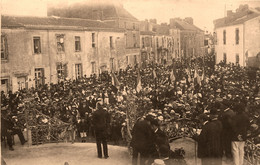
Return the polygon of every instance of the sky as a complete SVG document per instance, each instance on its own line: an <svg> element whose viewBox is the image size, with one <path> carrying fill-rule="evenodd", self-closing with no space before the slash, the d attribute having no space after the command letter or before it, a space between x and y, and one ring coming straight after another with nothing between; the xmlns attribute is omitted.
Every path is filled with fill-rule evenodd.
<svg viewBox="0 0 260 165"><path fill-rule="evenodd" d="M127 10L134 16L141 21L142 20L156 18L158 23L162 23L166 22L169 23L169 19L177 17L183 18L188 17L192 17L194 21L194 24L203 30L213 32L214 27L213 20L224 17L226 10L231 10L235 11L239 6L241 4L248 4L251 8L260 7L260 0L112 0L116 2L121 2L126 10ZM2 5L1 6L1 13L8 15L15 15L38 16L47 16L47 4L57 6L64 4L71 4L79 2L86 1L87 0L0 0Z"/></svg>

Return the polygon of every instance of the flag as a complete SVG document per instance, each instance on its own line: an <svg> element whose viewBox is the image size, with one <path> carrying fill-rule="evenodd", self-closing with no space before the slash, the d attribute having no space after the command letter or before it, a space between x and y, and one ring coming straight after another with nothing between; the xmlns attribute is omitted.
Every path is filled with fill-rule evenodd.
<svg viewBox="0 0 260 165"><path fill-rule="evenodd" d="M156 72L153 68L153 78L156 79L157 77Z"/></svg>
<svg viewBox="0 0 260 165"><path fill-rule="evenodd" d="M201 81L205 82L205 76L204 69L201 77Z"/></svg>
<svg viewBox="0 0 260 165"><path fill-rule="evenodd" d="M197 79L197 83L201 86L201 84L202 78L199 74L196 79Z"/></svg>
<svg viewBox="0 0 260 165"><path fill-rule="evenodd" d="M136 91L139 92L140 92L142 88L141 83L141 78L139 70L138 69L137 82Z"/></svg>
<svg viewBox="0 0 260 165"><path fill-rule="evenodd" d="M186 67L187 80L189 82L191 82L191 75L190 71L191 73L189 66L187 69Z"/></svg>
<svg viewBox="0 0 260 165"><path fill-rule="evenodd" d="M120 87L120 84L115 74L114 73L113 71L112 73L112 85L118 88Z"/></svg>
<svg viewBox="0 0 260 165"><path fill-rule="evenodd" d="M173 84L176 79L174 73L174 71L172 70L170 75L170 79Z"/></svg>
<svg viewBox="0 0 260 165"><path fill-rule="evenodd" d="M198 76L198 69L199 68L195 67L194 77L194 81Z"/></svg>

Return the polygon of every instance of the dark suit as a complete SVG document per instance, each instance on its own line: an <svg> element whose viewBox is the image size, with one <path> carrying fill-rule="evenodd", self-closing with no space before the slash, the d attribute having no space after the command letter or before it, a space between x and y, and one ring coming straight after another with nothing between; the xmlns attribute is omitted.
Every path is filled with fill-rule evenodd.
<svg viewBox="0 0 260 165"><path fill-rule="evenodd" d="M222 130L222 126L221 122L217 120L213 120L205 124L202 128L201 134L196 138L198 142L198 157L202 159L202 165L221 165L222 163L222 159L221 161L222 156L221 137Z"/></svg>
<svg viewBox="0 0 260 165"><path fill-rule="evenodd" d="M104 155L105 158L108 157L107 139L108 133L108 129L110 120L108 112L101 108L100 108L94 112L93 115L93 124L95 132L97 148L98 156L99 157L101 158L102 156L101 144L102 142Z"/></svg>
<svg viewBox="0 0 260 165"><path fill-rule="evenodd" d="M13 146L12 139L11 134L12 136L12 132L11 132L13 128L13 126L14 126L12 122L6 118L5 119L2 115L1 120L1 133L3 137L4 135L7 139L7 143L10 148Z"/></svg>
<svg viewBox="0 0 260 165"><path fill-rule="evenodd" d="M159 150L159 155L163 157L169 157L170 149L169 141L167 135L160 129L158 129L155 133L155 143L157 146ZM163 150L163 152L159 149L163 146L164 146L168 148L168 155L165 150L164 152Z"/></svg>
<svg viewBox="0 0 260 165"><path fill-rule="evenodd" d="M223 112L221 116L220 117L220 121L221 121L223 126L222 137L223 151L225 152L225 156L228 158L232 158L231 147L232 130L231 122L232 118L235 114L233 111L234 110L229 109L229 110Z"/></svg>
<svg viewBox="0 0 260 165"><path fill-rule="evenodd" d="M140 120L134 125L132 133L132 138L131 145L133 148L133 159L132 161L133 165L137 165L137 161L138 153L140 153L140 164L144 165L144 162L150 158L156 149L154 142L154 134L151 128L151 127L146 120Z"/></svg>

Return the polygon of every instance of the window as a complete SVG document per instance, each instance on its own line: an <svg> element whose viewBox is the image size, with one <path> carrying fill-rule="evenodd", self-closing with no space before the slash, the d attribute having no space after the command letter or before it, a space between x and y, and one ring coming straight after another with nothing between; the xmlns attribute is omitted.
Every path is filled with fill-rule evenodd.
<svg viewBox="0 0 260 165"><path fill-rule="evenodd" d="M6 60L7 58L8 48L7 50L8 46L7 43L7 39L6 35L3 35L2 33L1 38L1 60Z"/></svg>
<svg viewBox="0 0 260 165"><path fill-rule="evenodd" d="M226 45L226 30L224 30L223 33L223 44Z"/></svg>
<svg viewBox="0 0 260 165"><path fill-rule="evenodd" d="M134 55L134 64L137 64L137 57L138 56Z"/></svg>
<svg viewBox="0 0 260 165"><path fill-rule="evenodd" d="M92 73L95 73L96 71L96 63L95 62L91 62L92 68Z"/></svg>
<svg viewBox="0 0 260 165"><path fill-rule="evenodd" d="M82 64L75 64L75 71L76 79L81 78L82 78Z"/></svg>
<svg viewBox="0 0 260 165"><path fill-rule="evenodd" d="M5 85L7 81L4 79L5 80L1 80L1 84L3 85L4 83Z"/></svg>
<svg viewBox="0 0 260 165"><path fill-rule="evenodd" d="M124 22L124 27L126 30L126 22Z"/></svg>
<svg viewBox="0 0 260 165"><path fill-rule="evenodd" d="M41 46L40 37L33 37L34 50L34 54L40 54L41 52Z"/></svg>
<svg viewBox="0 0 260 165"><path fill-rule="evenodd" d="M110 48L113 49L114 48L113 41L113 36L110 36Z"/></svg>
<svg viewBox="0 0 260 165"><path fill-rule="evenodd" d="M35 68L35 86L36 88L42 85L44 85L45 78L44 75L44 69L42 68Z"/></svg>
<svg viewBox="0 0 260 165"><path fill-rule="evenodd" d="M17 79L18 89L21 90L25 88L27 88L26 79L26 77L17 77Z"/></svg>
<svg viewBox="0 0 260 165"><path fill-rule="evenodd" d="M227 56L225 52L223 55L223 61L226 65L227 60Z"/></svg>
<svg viewBox="0 0 260 165"><path fill-rule="evenodd" d="M92 48L95 48L95 33L92 33Z"/></svg>
<svg viewBox="0 0 260 165"><path fill-rule="evenodd" d="M56 37L57 43L57 51L60 52L64 52L65 51L64 46L64 36L62 33L61 35L57 35Z"/></svg>
<svg viewBox="0 0 260 165"><path fill-rule="evenodd" d="M58 62L57 65L57 73L58 79L59 81L66 78L67 76L67 64L63 64L60 62Z"/></svg>
<svg viewBox="0 0 260 165"><path fill-rule="evenodd" d="M145 46L145 40L143 36L142 38L142 48L146 47Z"/></svg>
<svg viewBox="0 0 260 165"><path fill-rule="evenodd" d="M135 49L137 46L136 39L136 35L134 34L133 34L133 39L134 45L133 45Z"/></svg>
<svg viewBox="0 0 260 165"><path fill-rule="evenodd" d="M159 47L159 41L157 36L156 41L156 46Z"/></svg>
<svg viewBox="0 0 260 165"><path fill-rule="evenodd" d="M129 64L129 60L127 55L126 57L126 62L127 66Z"/></svg>
<svg viewBox="0 0 260 165"><path fill-rule="evenodd" d="M238 66L239 62L239 54L236 54L236 63Z"/></svg>
<svg viewBox="0 0 260 165"><path fill-rule="evenodd" d="M81 47L80 38L79 36L75 36L75 51L77 52L81 51Z"/></svg>
<svg viewBox="0 0 260 165"><path fill-rule="evenodd" d="M133 29L136 29L135 23L133 23Z"/></svg>
<svg viewBox="0 0 260 165"><path fill-rule="evenodd" d="M239 43L239 30L238 27L235 31L235 35L236 37L235 38L237 46Z"/></svg>
<svg viewBox="0 0 260 165"><path fill-rule="evenodd" d="M1 79L1 90L2 92L3 90L6 95L8 91L8 79Z"/></svg>

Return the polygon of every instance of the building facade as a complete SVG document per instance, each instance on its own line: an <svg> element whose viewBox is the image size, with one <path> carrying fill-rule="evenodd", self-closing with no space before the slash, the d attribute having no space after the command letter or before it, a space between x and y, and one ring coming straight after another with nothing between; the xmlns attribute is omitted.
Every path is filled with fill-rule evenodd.
<svg viewBox="0 0 260 165"><path fill-rule="evenodd" d="M140 57L140 31L139 29L140 25L139 21L126 10L124 8L120 3L109 2L104 0L98 0L100 1L85 3L87 2L75 4L72 8L69 6L61 8L48 8L48 16L54 16L74 18L80 18L85 19L96 20L101 21L114 27L120 29L124 29L126 43L125 50L125 60L120 62L133 66L140 62L141 58Z"/></svg>
<svg viewBox="0 0 260 165"><path fill-rule="evenodd" d="M91 21L79 19L56 18L48 17L41 18L27 17L18 17L2 16L2 21L1 40L3 41L1 47L1 90L6 91L11 90L15 91L24 88L36 87L42 84L56 83L68 79L76 79L85 75L98 74L106 70L116 70L128 66L123 62L125 59L125 34L123 29L116 29L102 23L95 21Z"/></svg>
<svg viewBox="0 0 260 165"><path fill-rule="evenodd" d="M89 5L85 3L83 4L78 4L73 7L55 8L48 9L48 17L30 17L8 16L2 16L1 35L1 90L6 93L8 90L16 91L23 88L37 87L43 84L57 83L69 79L74 80L83 76L89 76L93 74L99 75L102 71L115 71L126 68L128 66L142 66L151 63L158 63L168 65L172 64L173 59L180 60L187 57L187 54L199 54L200 43L204 41L199 35L201 31L193 25L186 24L193 24L192 18L184 19L190 23L181 24L169 23L157 24L157 20L153 19L144 21L139 21L124 9L122 5L110 3Z"/></svg>
<svg viewBox="0 0 260 165"><path fill-rule="evenodd" d="M216 62L218 63L222 61L226 63L233 63L238 64L242 66L250 66L255 65L256 58L259 53L260 56L260 43L256 41L260 41L260 11L249 9L248 6L240 6L235 13L228 10L227 17L219 19L214 21L215 26L215 30L217 37L217 43L215 47L216 53Z"/></svg>
<svg viewBox="0 0 260 165"><path fill-rule="evenodd" d="M191 17L183 19L177 18L170 19L170 27L175 29L179 29L180 31L180 47L181 51L180 56L181 54L181 59L186 60L190 60L197 57L204 56L205 52L204 39L204 31L203 31L194 25L193 24L193 20Z"/></svg>

